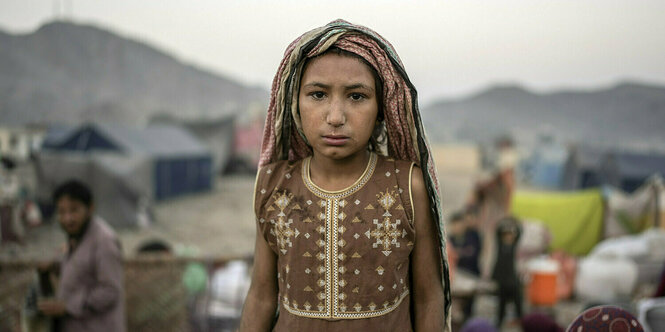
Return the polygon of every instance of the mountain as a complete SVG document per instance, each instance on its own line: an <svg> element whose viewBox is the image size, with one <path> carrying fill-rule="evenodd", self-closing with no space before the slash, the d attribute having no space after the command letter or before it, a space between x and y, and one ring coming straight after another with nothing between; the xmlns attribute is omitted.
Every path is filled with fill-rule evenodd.
<svg viewBox="0 0 665 332"><path fill-rule="evenodd" d="M169 114L180 118L203 117L216 118L245 110L258 104L267 105L268 92L259 88L248 87L231 80L184 63L168 54L139 41L128 39L94 26L76 24L68 22L53 22L44 25L33 33L21 35L15 35L0 31L0 123L12 124L61 122L74 124L84 120L104 120L125 123L145 122L155 114Z"/></svg>
<svg viewBox="0 0 665 332"><path fill-rule="evenodd" d="M428 125L428 132L434 134L432 140L458 139L489 140L498 135L510 134L519 140L532 140L543 134L553 135L565 142L584 142L590 145L624 147L662 148L665 143L665 87L633 82L624 82L609 88L590 91L577 91L571 90L548 93L535 93L517 85L496 85L469 97L458 99L437 101L423 109L423 118Z"/></svg>

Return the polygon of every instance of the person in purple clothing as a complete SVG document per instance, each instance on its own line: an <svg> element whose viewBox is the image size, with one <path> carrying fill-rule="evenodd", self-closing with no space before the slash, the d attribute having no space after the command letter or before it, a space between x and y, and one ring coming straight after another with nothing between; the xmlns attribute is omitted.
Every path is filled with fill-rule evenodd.
<svg viewBox="0 0 665 332"><path fill-rule="evenodd" d="M51 299L43 299L38 302L39 311L46 316L56 319L58 330L63 332L94 331L125 332L124 292L123 281L124 273L121 246L112 228L99 217L94 215L93 197L89 188L83 183L73 180L63 184L55 190L53 197L57 218L68 239L66 252L56 268L59 269L59 281L55 296Z"/></svg>

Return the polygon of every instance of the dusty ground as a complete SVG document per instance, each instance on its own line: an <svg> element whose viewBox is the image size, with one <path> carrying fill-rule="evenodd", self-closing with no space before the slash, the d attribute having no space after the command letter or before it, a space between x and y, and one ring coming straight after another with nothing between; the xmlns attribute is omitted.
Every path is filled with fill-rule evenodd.
<svg viewBox="0 0 665 332"><path fill-rule="evenodd" d="M254 176L223 177L217 181L212 192L168 201L157 205L154 210L156 220L151 226L144 228L117 229L126 256L132 256L143 241L154 239L162 239L171 244L176 251L185 251L192 254L208 257L233 257L251 255L253 251L255 229L253 212L251 207ZM65 238L57 223L51 222L28 231L24 246L1 246L0 255L6 257L19 257L33 259L44 259L56 256L64 242Z"/></svg>

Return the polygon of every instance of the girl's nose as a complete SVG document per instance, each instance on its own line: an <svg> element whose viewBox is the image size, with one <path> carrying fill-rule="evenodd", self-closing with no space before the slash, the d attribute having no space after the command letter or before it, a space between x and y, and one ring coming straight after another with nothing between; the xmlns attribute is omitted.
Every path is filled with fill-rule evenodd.
<svg viewBox="0 0 665 332"><path fill-rule="evenodd" d="M342 102L333 100L330 106L330 108L327 115L326 120L329 125L336 127L338 127L344 124L346 119L344 112L344 105Z"/></svg>

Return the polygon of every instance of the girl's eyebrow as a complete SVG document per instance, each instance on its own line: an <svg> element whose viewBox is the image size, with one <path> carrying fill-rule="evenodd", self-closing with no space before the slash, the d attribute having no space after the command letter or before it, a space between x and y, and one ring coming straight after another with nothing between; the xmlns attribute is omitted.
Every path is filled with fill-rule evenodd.
<svg viewBox="0 0 665 332"><path fill-rule="evenodd" d="M371 87L365 84L361 83L358 83L346 86L345 85L345 90L364 89L371 91L373 91L375 90Z"/></svg>
<svg viewBox="0 0 665 332"><path fill-rule="evenodd" d="M364 89L371 91L375 90L371 87L365 84L361 83L356 83L354 84L348 85L344 87L345 90ZM319 82L312 82L304 85L304 87L316 87L321 88L328 89L332 86Z"/></svg>
<svg viewBox="0 0 665 332"><path fill-rule="evenodd" d="M313 87L326 88L326 89L330 87L331 86L323 83L317 82L310 82L312 83L305 84L304 87Z"/></svg>

